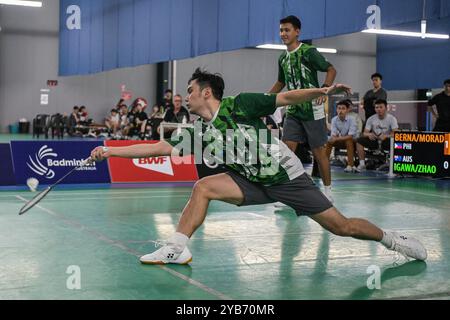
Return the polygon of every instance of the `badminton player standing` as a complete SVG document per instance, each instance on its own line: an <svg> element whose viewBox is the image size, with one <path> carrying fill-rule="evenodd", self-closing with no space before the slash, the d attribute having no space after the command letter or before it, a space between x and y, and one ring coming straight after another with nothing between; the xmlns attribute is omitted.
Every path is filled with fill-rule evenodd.
<svg viewBox="0 0 450 320"><path fill-rule="evenodd" d="M301 22L296 16L290 16L280 20L280 36L287 49L279 58L279 71L278 80L271 89L270 93L279 93L287 86L288 90L319 88L318 71L327 72L324 87L329 87L333 84L337 74L336 70L314 47L299 41L301 29ZM283 140L294 153L299 144L308 143L317 162L324 186L324 192L330 201L333 201L331 190L331 175L330 162L325 150L328 140L328 136L324 103L327 102L325 98L321 97L316 100L305 101L301 103L289 105L284 125Z"/></svg>

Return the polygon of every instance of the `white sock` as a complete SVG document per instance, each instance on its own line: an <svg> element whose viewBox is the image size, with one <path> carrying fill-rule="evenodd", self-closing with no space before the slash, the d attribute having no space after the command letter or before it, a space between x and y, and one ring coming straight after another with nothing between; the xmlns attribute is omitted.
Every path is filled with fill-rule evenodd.
<svg viewBox="0 0 450 320"><path fill-rule="evenodd" d="M325 191L330 192L332 191L332 186L331 185L329 186L324 186Z"/></svg>
<svg viewBox="0 0 450 320"><path fill-rule="evenodd" d="M392 243L393 237L392 233L390 232L383 231L384 235L382 240L381 241L381 242L385 247L390 248L392 247Z"/></svg>
<svg viewBox="0 0 450 320"><path fill-rule="evenodd" d="M183 251L187 245L189 239L186 235L177 232L169 238L167 242L170 246L174 247L175 251L176 251L179 253L183 252Z"/></svg>
<svg viewBox="0 0 450 320"><path fill-rule="evenodd" d="M361 166L365 166L365 160L360 160L360 164Z"/></svg>

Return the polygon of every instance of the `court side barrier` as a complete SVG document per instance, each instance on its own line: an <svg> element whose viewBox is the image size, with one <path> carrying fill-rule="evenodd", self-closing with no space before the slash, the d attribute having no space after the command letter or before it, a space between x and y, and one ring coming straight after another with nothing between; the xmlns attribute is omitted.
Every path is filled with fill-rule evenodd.
<svg viewBox="0 0 450 320"><path fill-rule="evenodd" d="M0 144L0 186L8 186L15 185L14 167L13 167L11 151L10 144Z"/></svg>
<svg viewBox="0 0 450 320"><path fill-rule="evenodd" d="M190 155L185 157L172 157L168 156L162 157L153 157L137 159L112 158L108 160L111 176L112 183L156 182L194 182L199 179L196 166L194 162L194 157ZM153 144L159 141L106 141L105 144L108 147L121 147L139 144Z"/></svg>
<svg viewBox="0 0 450 320"><path fill-rule="evenodd" d="M90 156L90 151L99 146L104 146L103 141L13 141L11 144L12 157L14 165L14 174L17 185L25 185L28 178L37 178L41 185L49 185L54 183L66 174L71 169L77 166L84 160ZM83 167L65 180L64 184L103 183L111 183L109 170L107 162L100 163L96 163L91 166Z"/></svg>

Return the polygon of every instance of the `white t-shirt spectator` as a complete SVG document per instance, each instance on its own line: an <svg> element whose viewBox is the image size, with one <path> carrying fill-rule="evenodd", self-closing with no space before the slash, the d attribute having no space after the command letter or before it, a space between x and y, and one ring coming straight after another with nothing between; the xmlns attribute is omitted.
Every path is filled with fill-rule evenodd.
<svg viewBox="0 0 450 320"><path fill-rule="evenodd" d="M347 117L349 117L353 118L356 124L357 128L357 133L356 138L359 138L361 135L364 127L363 122L361 118L358 113L353 112L349 112L348 114L347 112Z"/></svg>
<svg viewBox="0 0 450 320"><path fill-rule="evenodd" d="M380 119L378 115L377 114L369 118L366 124L366 129L374 133L378 136L382 135L382 134L386 135L390 135L393 131L398 129L399 128L397 120L394 116L388 113L386 113L386 115L384 119Z"/></svg>

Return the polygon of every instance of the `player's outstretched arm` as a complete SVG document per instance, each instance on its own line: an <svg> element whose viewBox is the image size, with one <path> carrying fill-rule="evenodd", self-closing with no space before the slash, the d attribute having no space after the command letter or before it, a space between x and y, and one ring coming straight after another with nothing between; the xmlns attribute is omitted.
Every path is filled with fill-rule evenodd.
<svg viewBox="0 0 450 320"><path fill-rule="evenodd" d="M95 161L102 161L108 158L112 157L131 158L141 158L163 156L171 156L173 148L170 144L165 141L154 144L139 144L131 146L125 147L98 147L91 152L91 158Z"/></svg>
<svg viewBox="0 0 450 320"><path fill-rule="evenodd" d="M277 81L274 85L269 92L270 93L279 93L284 89L285 85L285 84L279 81Z"/></svg>
<svg viewBox="0 0 450 320"><path fill-rule="evenodd" d="M351 93L351 88L345 85L341 84L336 84L331 87L325 88L320 88L307 89L295 90L278 94L276 103L278 107L292 105L297 105L302 103L311 101L323 96L335 94L339 93L344 92L348 94Z"/></svg>

